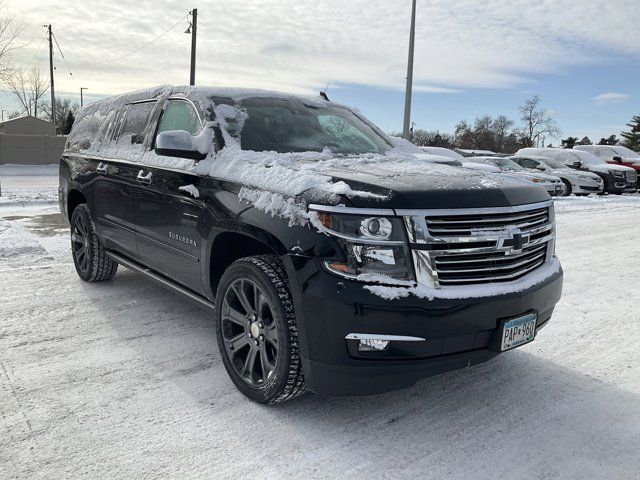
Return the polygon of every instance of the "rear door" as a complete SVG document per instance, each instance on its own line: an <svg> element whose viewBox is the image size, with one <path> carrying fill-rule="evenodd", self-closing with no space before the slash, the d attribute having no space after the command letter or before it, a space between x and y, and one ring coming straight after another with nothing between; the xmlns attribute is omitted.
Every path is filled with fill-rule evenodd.
<svg viewBox="0 0 640 480"><path fill-rule="evenodd" d="M139 257L145 265L197 292L203 293L201 277L201 239L203 235L200 229L203 203L200 197L201 178L197 175L181 169L171 168L171 157L163 157L163 167L144 166L144 173L146 179L142 194L136 207ZM195 136L202 130L201 115L190 101L178 98L169 100L162 113L155 134L171 130L184 130ZM179 159L182 164L185 159Z"/></svg>
<svg viewBox="0 0 640 480"><path fill-rule="evenodd" d="M154 100L125 105L109 114L99 133L102 143L100 150L100 158L96 166L98 177L95 190L94 215L99 236L104 239L105 247L116 250L134 259L138 258L136 229L137 213L140 198L142 194L140 176L141 167L137 164L145 153L145 138L148 133L151 115L156 104Z"/></svg>

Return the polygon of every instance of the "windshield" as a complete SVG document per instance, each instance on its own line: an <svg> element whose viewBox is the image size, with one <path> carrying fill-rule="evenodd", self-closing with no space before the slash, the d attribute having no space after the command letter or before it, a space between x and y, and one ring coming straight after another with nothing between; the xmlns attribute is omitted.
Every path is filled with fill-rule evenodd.
<svg viewBox="0 0 640 480"><path fill-rule="evenodd" d="M525 169L516 163L512 160L505 158L496 158L491 161L503 171L525 171Z"/></svg>
<svg viewBox="0 0 640 480"><path fill-rule="evenodd" d="M640 154L626 147L620 146L616 146L611 148L616 152L616 154L620 155L621 157L632 158L636 158L640 160Z"/></svg>
<svg viewBox="0 0 640 480"><path fill-rule="evenodd" d="M291 99L266 99L254 98L239 102L247 116L240 132L235 132L236 126L230 124L230 133L240 139L240 145L243 150L260 151L275 151L279 153L302 152L310 151L321 152L326 149L336 154L353 155L371 153L382 154L393 147L371 126L348 109L329 104L324 106L311 102L307 103L303 100Z"/></svg>
<svg viewBox="0 0 640 480"><path fill-rule="evenodd" d="M593 154L585 151L575 150L571 152L571 158L570 158L572 162L580 162L584 165L597 165L606 164L606 162Z"/></svg>
<svg viewBox="0 0 640 480"><path fill-rule="evenodd" d="M564 164L556 160L549 159L545 159L543 163L554 169L564 169L571 170L571 168Z"/></svg>

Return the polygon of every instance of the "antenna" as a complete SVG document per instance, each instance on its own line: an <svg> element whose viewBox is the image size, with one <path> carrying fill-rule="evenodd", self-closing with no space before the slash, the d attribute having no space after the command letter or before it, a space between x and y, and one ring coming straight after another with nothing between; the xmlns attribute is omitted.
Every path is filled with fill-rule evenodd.
<svg viewBox="0 0 640 480"><path fill-rule="evenodd" d="M332 81L329 81L326 86L324 90L320 92L320 95L324 100L329 101L330 101L328 97L326 92L327 92L330 86L331 82Z"/></svg>

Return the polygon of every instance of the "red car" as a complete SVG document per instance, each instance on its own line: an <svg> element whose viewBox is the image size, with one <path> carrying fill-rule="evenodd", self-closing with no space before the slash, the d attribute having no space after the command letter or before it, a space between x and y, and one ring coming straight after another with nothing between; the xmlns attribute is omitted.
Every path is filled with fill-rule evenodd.
<svg viewBox="0 0 640 480"><path fill-rule="evenodd" d="M638 174L637 186L640 188L640 154L624 146L594 145L579 145L574 147L574 149L586 151L591 153L606 161L607 163L623 165L634 169Z"/></svg>

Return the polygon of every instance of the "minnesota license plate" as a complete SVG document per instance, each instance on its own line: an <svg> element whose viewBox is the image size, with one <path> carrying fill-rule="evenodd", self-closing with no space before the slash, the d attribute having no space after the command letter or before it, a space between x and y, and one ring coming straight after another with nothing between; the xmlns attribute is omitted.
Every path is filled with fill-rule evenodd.
<svg viewBox="0 0 640 480"><path fill-rule="evenodd" d="M517 347L533 340L535 335L537 315L534 312L523 316L506 321L503 328L502 336L501 351L505 351Z"/></svg>

